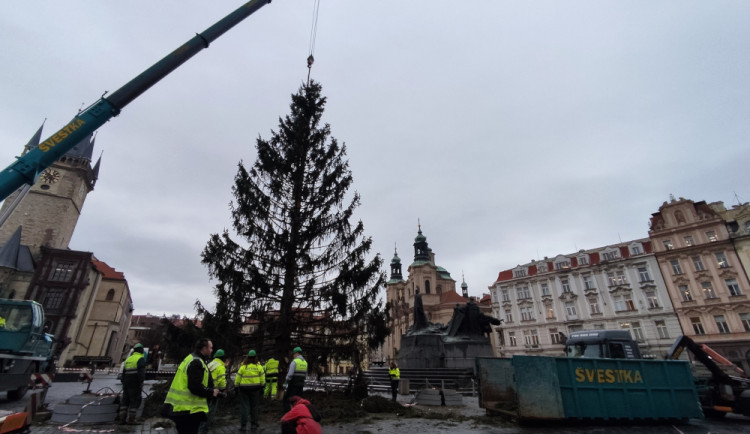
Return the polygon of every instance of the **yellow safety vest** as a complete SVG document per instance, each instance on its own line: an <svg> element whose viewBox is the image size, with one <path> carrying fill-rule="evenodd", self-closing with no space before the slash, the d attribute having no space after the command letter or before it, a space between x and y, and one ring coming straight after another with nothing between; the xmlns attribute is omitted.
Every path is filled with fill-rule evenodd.
<svg viewBox="0 0 750 434"><path fill-rule="evenodd" d="M270 358L266 363L264 367L265 371L266 379L267 381L272 379L278 377L278 371L279 361L274 358Z"/></svg>
<svg viewBox="0 0 750 434"><path fill-rule="evenodd" d="M306 377L308 363L303 358L299 357L293 360L295 363L295 371L292 378L296 378L304 380Z"/></svg>
<svg viewBox="0 0 750 434"><path fill-rule="evenodd" d="M235 385L239 387L259 387L265 383L265 377L262 366L258 363L250 363L241 366L236 376Z"/></svg>
<svg viewBox="0 0 750 434"><path fill-rule="evenodd" d="M173 412L188 411L192 414L202 412L208 413L207 399L196 395L192 394L188 388L188 383L187 368L194 358L192 354L185 358L179 366L164 403L173 405ZM204 370L202 385L208 388L208 378L209 372L204 361L199 358Z"/></svg>
<svg viewBox="0 0 750 434"><path fill-rule="evenodd" d="M396 369L389 369L389 373L391 380L396 380L400 379L400 372L399 368L394 368Z"/></svg>
<svg viewBox="0 0 750 434"><path fill-rule="evenodd" d="M213 381L214 387L221 389L226 389L226 370L224 362L221 359L217 358L210 362L207 366L211 374Z"/></svg>
<svg viewBox="0 0 750 434"><path fill-rule="evenodd" d="M124 365L123 374L137 374L138 370L137 364L140 359L144 357L144 354L139 352L135 352L125 360Z"/></svg>

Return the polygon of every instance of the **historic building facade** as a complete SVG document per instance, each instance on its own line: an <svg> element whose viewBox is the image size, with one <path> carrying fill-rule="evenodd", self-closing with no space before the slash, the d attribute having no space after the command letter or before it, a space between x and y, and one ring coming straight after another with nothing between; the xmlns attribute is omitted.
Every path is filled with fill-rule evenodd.
<svg viewBox="0 0 750 434"><path fill-rule="evenodd" d="M81 213L87 195L93 190L98 176L99 162L92 166L91 159L95 142L90 136L77 145L43 172L33 186L24 186L9 196L3 203L0 213L3 222L0 228L0 297L35 300L44 306L46 327L56 338L56 348L59 354L58 366L93 362L108 363L119 362L123 353L132 310L132 302L127 282L122 274L95 258L91 252L69 250L68 245ZM41 129L25 148L24 152L38 145Z"/></svg>
<svg viewBox="0 0 750 434"><path fill-rule="evenodd" d="M665 202L651 218L649 235L652 241L655 254L679 319L683 333L700 343L704 343L750 373L750 301L747 296L750 289L747 273L748 237L747 233L750 217L747 212L747 203L727 212L722 203L708 204L704 201L696 202L681 198L672 200Z"/></svg>
<svg viewBox="0 0 750 434"><path fill-rule="evenodd" d="M408 275L404 280L401 261L396 251L390 265L390 278L386 286L386 300L391 306L391 321L389 325L392 332L387 338L382 352L387 361L396 360L401 343L401 337L413 323L414 298L417 293L421 294L425 313L429 322L447 324L451 319L456 305L465 304L471 300L468 295L468 286L464 281L461 286L462 294L456 293L456 282L445 268L436 265L434 254L420 228L414 242L414 259L407 269ZM491 314L490 299L486 297L476 301L483 313Z"/></svg>
<svg viewBox="0 0 750 434"><path fill-rule="evenodd" d="M640 239L628 242L535 261L500 272L496 281L490 287L494 317L505 320L502 326L496 328L495 344L500 356L507 357L515 355L539 355L562 356L565 339L570 332L586 329L628 329L647 357L660 358L666 353L681 331L649 240Z"/></svg>

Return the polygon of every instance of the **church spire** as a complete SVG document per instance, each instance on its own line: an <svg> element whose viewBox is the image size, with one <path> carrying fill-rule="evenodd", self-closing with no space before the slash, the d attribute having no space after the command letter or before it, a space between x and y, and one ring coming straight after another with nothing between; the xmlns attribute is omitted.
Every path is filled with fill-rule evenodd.
<svg viewBox="0 0 750 434"><path fill-rule="evenodd" d="M421 224L418 220L418 234L413 245L415 254L414 255L414 261L430 261L430 250L426 238L423 234L421 230Z"/></svg>
<svg viewBox="0 0 750 434"><path fill-rule="evenodd" d="M390 281L393 282L399 281L403 281L402 270L401 265L401 261L397 254L397 250L394 245L394 256L391 262L391 277Z"/></svg>

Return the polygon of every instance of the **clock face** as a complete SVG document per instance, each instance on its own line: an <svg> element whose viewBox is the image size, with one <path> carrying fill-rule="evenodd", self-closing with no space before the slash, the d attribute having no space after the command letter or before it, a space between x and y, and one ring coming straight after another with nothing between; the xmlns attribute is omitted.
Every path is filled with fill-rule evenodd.
<svg viewBox="0 0 750 434"><path fill-rule="evenodd" d="M57 182L61 177L61 173L53 169L45 169L40 176L41 181L47 184L53 184Z"/></svg>

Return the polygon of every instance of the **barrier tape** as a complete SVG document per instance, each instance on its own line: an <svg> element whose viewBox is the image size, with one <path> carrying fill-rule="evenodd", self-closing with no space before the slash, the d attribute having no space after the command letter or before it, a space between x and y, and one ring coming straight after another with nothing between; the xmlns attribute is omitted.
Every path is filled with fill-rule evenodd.
<svg viewBox="0 0 750 434"><path fill-rule="evenodd" d="M32 389L36 389L38 385L40 388L50 387L52 383L54 378L54 374L41 374L33 373L30 377L30 381L33 385Z"/></svg>

